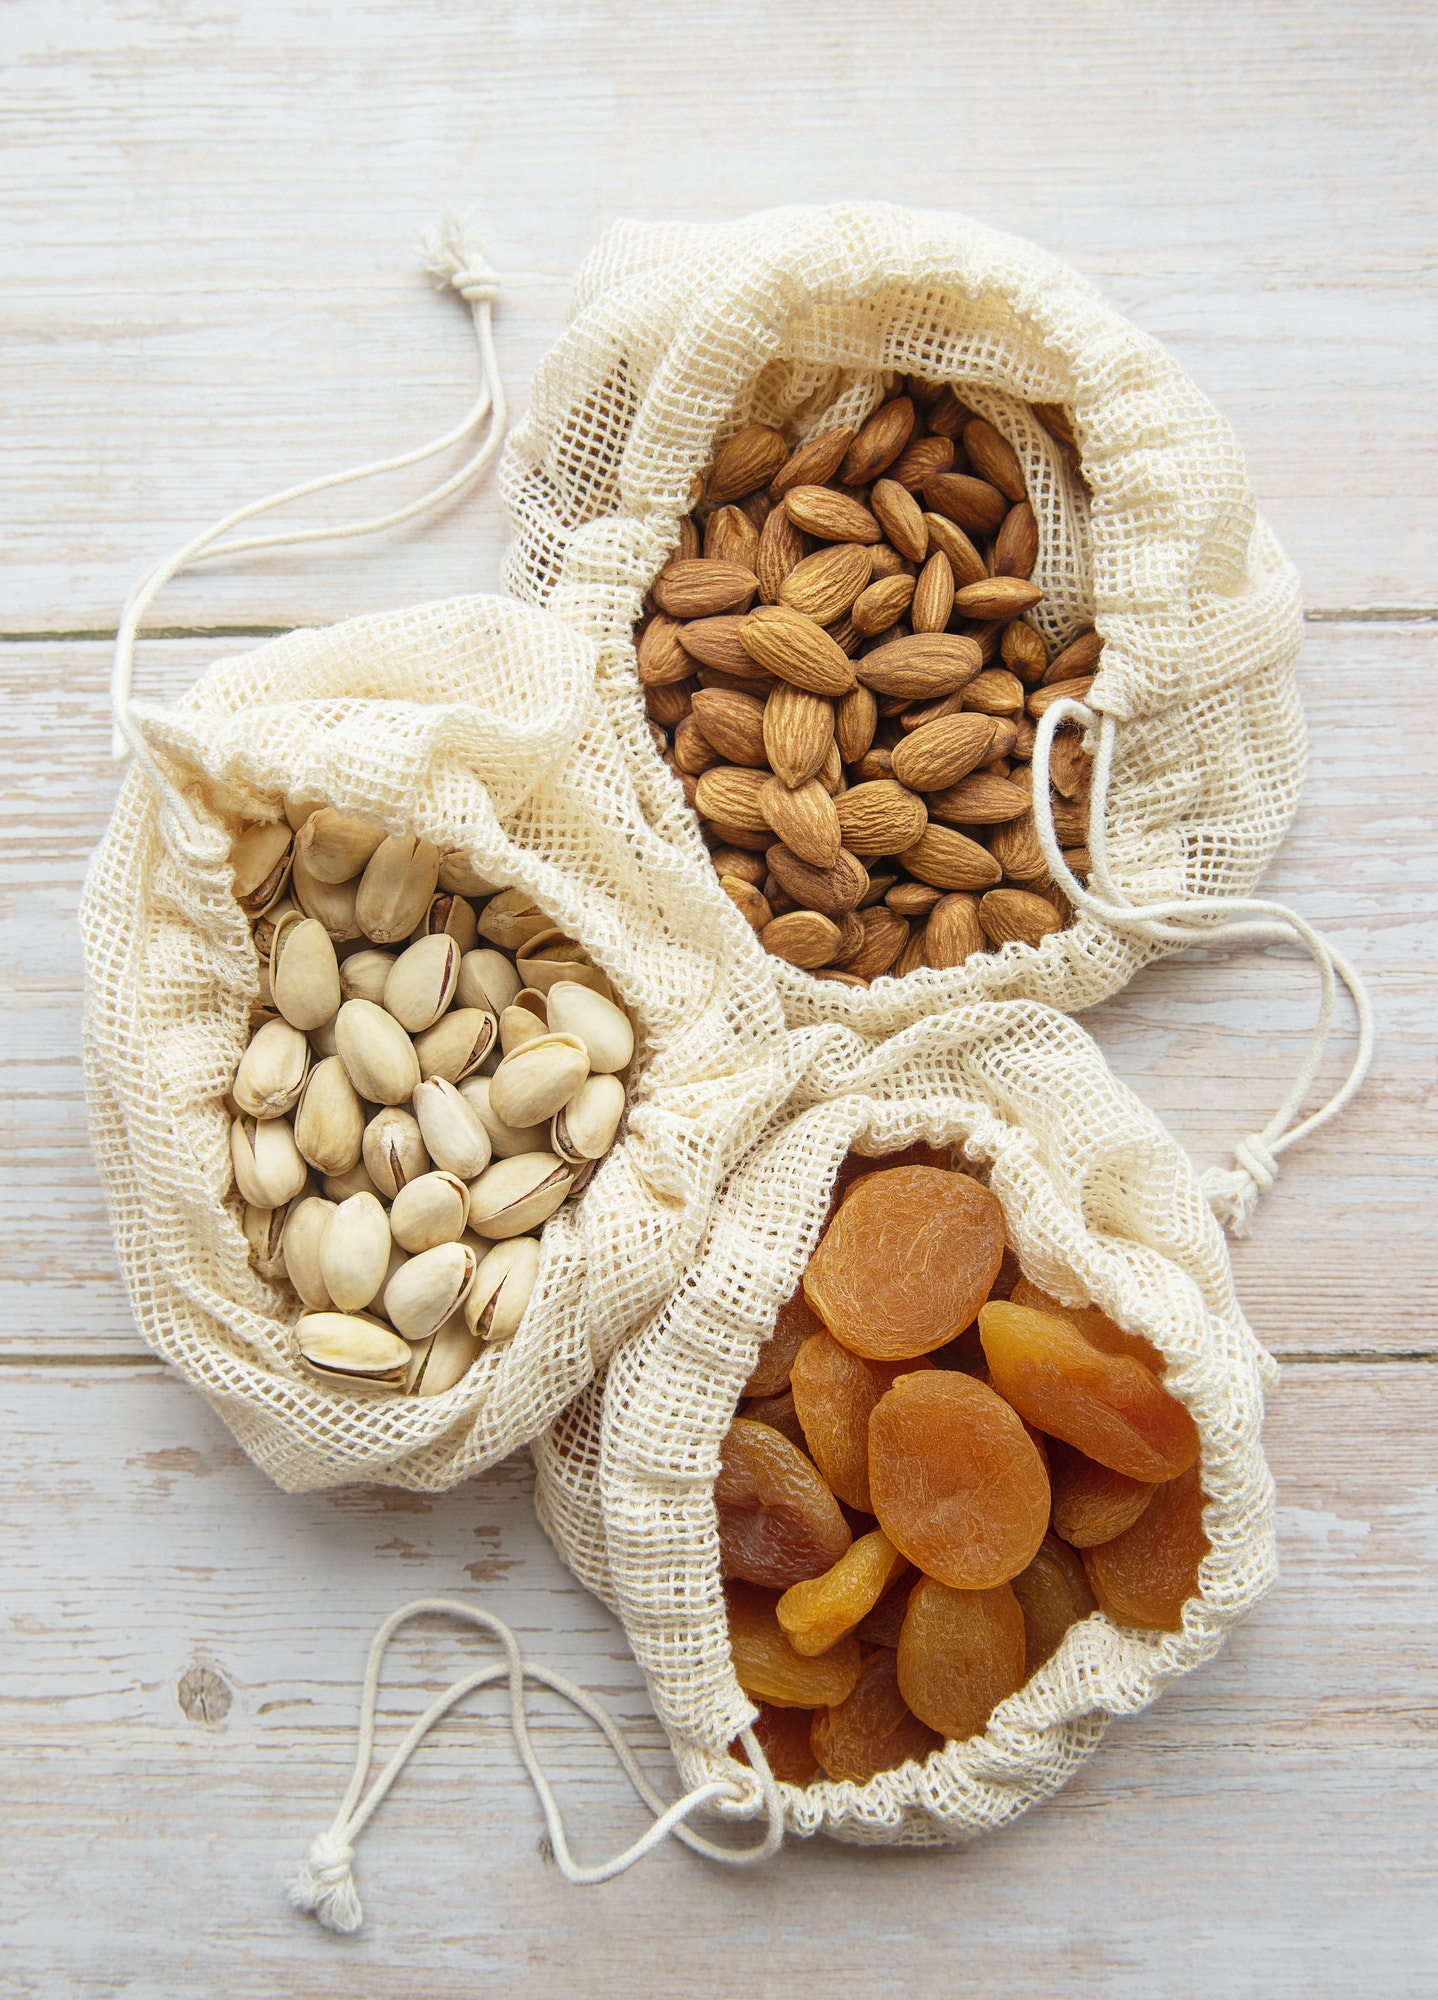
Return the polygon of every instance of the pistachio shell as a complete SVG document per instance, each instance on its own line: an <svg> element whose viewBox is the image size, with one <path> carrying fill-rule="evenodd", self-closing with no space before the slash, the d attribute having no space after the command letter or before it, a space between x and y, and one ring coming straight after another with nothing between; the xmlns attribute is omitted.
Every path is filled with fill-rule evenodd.
<svg viewBox="0 0 1438 2000"><path fill-rule="evenodd" d="M441 889L468 897L487 898L497 893L497 888L477 871L471 859L460 850L450 850L441 857L438 873L438 884Z"/></svg>
<svg viewBox="0 0 1438 2000"><path fill-rule="evenodd" d="M395 954L377 949L365 949L345 958L339 966L341 990L344 999L362 998L382 1006L385 986L390 971L397 962Z"/></svg>
<svg viewBox="0 0 1438 2000"><path fill-rule="evenodd" d="M480 1008L453 1010L417 1037L414 1045L421 1077L441 1076L456 1084L476 1070L495 1042L498 1027L494 1017Z"/></svg>
<svg viewBox="0 0 1438 2000"><path fill-rule="evenodd" d="M283 1244L283 1259L288 1279L306 1307L315 1310L327 1310L333 1303L323 1277L320 1258L324 1238L337 1207L335 1201L309 1197L290 1206L285 1226Z"/></svg>
<svg viewBox="0 0 1438 2000"><path fill-rule="evenodd" d="M272 1118L287 1114L299 1099L309 1070L310 1050L303 1033L279 1017L264 1023L256 1032L240 1060L232 1088L233 1099L242 1112L257 1118Z"/></svg>
<svg viewBox="0 0 1438 2000"><path fill-rule="evenodd" d="M254 918L261 916L279 901L290 875L294 834L283 820L249 825L232 841L229 858L233 874L233 889L236 900L247 916Z"/></svg>
<svg viewBox="0 0 1438 2000"><path fill-rule="evenodd" d="M522 989L512 1003L504 1009L499 1021L499 1034L501 1049L505 1055L548 1032L547 1014L543 995L532 989Z"/></svg>
<svg viewBox="0 0 1438 2000"><path fill-rule="evenodd" d="M477 928L479 937L513 952L529 938L552 927L549 918L540 910L528 892L509 888L491 898L479 914Z"/></svg>
<svg viewBox="0 0 1438 2000"><path fill-rule="evenodd" d="M411 1113L397 1106L389 1106L380 1110L366 1127L362 1148L364 1164L378 1193L383 1199L392 1201L403 1186L429 1170L430 1162L418 1122Z"/></svg>
<svg viewBox="0 0 1438 2000"><path fill-rule="evenodd" d="M383 1286L390 1258L391 1238L389 1219L377 1197L361 1192L340 1204L331 1218L320 1247L320 1273L334 1303L342 1311L358 1311L371 1303Z"/></svg>
<svg viewBox="0 0 1438 2000"><path fill-rule="evenodd" d="M295 854L303 857L308 871L315 880L331 883L347 882L361 875L370 859L385 838L384 829L370 820L345 814L332 807L322 807L307 816L295 839Z"/></svg>
<svg viewBox="0 0 1438 2000"><path fill-rule="evenodd" d="M301 795L289 795L284 802L284 814L289 825L297 833L308 818L316 811L321 809L325 802L317 797L312 798Z"/></svg>
<svg viewBox="0 0 1438 2000"><path fill-rule="evenodd" d="M516 968L528 986L546 993L555 982L562 979L586 985L607 994L610 990L608 982L593 964L585 947L570 939L561 929L552 927L526 940L515 952Z"/></svg>
<svg viewBox="0 0 1438 2000"><path fill-rule="evenodd" d="M481 1335L491 1346L508 1340L516 1332L533 1293L539 1271L539 1243L527 1234L497 1242L482 1260L464 1307L466 1325L472 1335Z"/></svg>
<svg viewBox="0 0 1438 2000"><path fill-rule="evenodd" d="M320 922L335 943L358 939L363 933L356 912L358 882L354 880L337 884L322 882L312 875L301 856L296 862L291 877L291 893L305 914Z"/></svg>
<svg viewBox="0 0 1438 2000"><path fill-rule="evenodd" d="M584 1043L571 1034L547 1033L507 1054L491 1079L490 1102L496 1114L509 1124L517 1126L536 1124L551 1118L570 1098L589 1073L590 1065Z"/></svg>
<svg viewBox="0 0 1438 2000"><path fill-rule="evenodd" d="M625 1106L625 1091L617 1076L606 1072L590 1075L552 1120L552 1147L560 1157L575 1165L602 1157L613 1143Z"/></svg>
<svg viewBox="0 0 1438 2000"><path fill-rule="evenodd" d="M295 1198L304 1188L308 1175L306 1164L298 1151L290 1125L282 1118L259 1121L247 1116L233 1120L231 1131L232 1158L238 1190L245 1201L260 1207L281 1207Z"/></svg>
<svg viewBox="0 0 1438 2000"><path fill-rule="evenodd" d="M469 1198L466 1183L451 1173L438 1169L407 1183L396 1195L389 1218L393 1239L404 1250L415 1255L444 1243L460 1241L467 1219Z"/></svg>
<svg viewBox="0 0 1438 2000"><path fill-rule="evenodd" d="M336 1025L337 1048L351 1081L361 1097L378 1104L399 1105L409 1100L420 1080L420 1067L414 1044L399 1024L387 1011L369 1001L355 998L342 1004Z"/></svg>
<svg viewBox="0 0 1438 2000"><path fill-rule="evenodd" d="M305 1160L320 1174L343 1174L359 1163L366 1120L364 1108L338 1055L322 1060L311 1072L294 1118L295 1143Z"/></svg>
<svg viewBox="0 0 1438 2000"><path fill-rule="evenodd" d="M461 955L458 945L447 935L426 936L410 946L396 959L385 983L382 1004L410 1035L417 1035L433 1026L450 1006L457 982Z"/></svg>
<svg viewBox="0 0 1438 2000"><path fill-rule="evenodd" d="M379 1191L363 1159L344 1174L323 1176L321 1183L325 1197L331 1201L337 1203L356 1193L365 1192L378 1195Z"/></svg>
<svg viewBox="0 0 1438 2000"><path fill-rule="evenodd" d="M425 1353L419 1365L412 1370L407 1385L408 1393L424 1398L443 1394L460 1381L483 1351L483 1343L468 1331L462 1312L456 1311L450 1315L425 1344Z"/></svg>
<svg viewBox="0 0 1438 2000"><path fill-rule="evenodd" d="M469 1227L482 1237L497 1241L531 1232L549 1218L564 1202L574 1181L574 1170L552 1153L543 1151L496 1160L470 1187Z"/></svg>
<svg viewBox="0 0 1438 2000"><path fill-rule="evenodd" d="M427 911L412 934L411 942L417 942L426 935L444 935L452 939L462 954L474 949L477 941L477 921L473 906L462 896L442 891L432 898Z"/></svg>
<svg viewBox="0 0 1438 2000"><path fill-rule="evenodd" d="M272 1281L284 1278L283 1235L291 1205L274 1208L262 1207L245 1203L242 1212L242 1228L250 1253L251 1263L260 1276Z"/></svg>
<svg viewBox="0 0 1438 2000"><path fill-rule="evenodd" d="M614 1073L624 1068L633 1057L634 1032L626 1014L616 1003L580 985L565 981L556 983L549 991L549 1018L552 1029L578 1039L588 1052L589 1065L595 1072Z"/></svg>
<svg viewBox="0 0 1438 2000"><path fill-rule="evenodd" d="M263 966L267 968L274 932L283 918L293 914L303 914L289 897L285 896L253 922L252 935L255 947Z"/></svg>
<svg viewBox="0 0 1438 2000"><path fill-rule="evenodd" d="M459 1242L447 1242L411 1257L384 1289L384 1308L397 1330L411 1338L422 1338L434 1332L462 1302L474 1278L477 1262L473 1251Z"/></svg>
<svg viewBox="0 0 1438 2000"><path fill-rule="evenodd" d="M407 835L388 837L380 844L364 869L356 896L356 917L362 932L377 944L389 944L408 937L427 910L437 882L438 851L432 844Z"/></svg>
<svg viewBox="0 0 1438 2000"><path fill-rule="evenodd" d="M436 1076L422 1081L414 1095L413 1108L427 1149L435 1165L468 1181L480 1173L492 1157L491 1140L479 1115L450 1080Z"/></svg>
<svg viewBox="0 0 1438 2000"><path fill-rule="evenodd" d="M522 990L523 982L515 970L512 961L501 952L485 946L463 953L454 1002L460 1008L481 1007L498 1017Z"/></svg>
<svg viewBox="0 0 1438 2000"><path fill-rule="evenodd" d="M333 1018L341 1004L339 968L332 940L319 920L297 916L285 919L275 930L269 962L270 982L275 1004L286 1020L303 1032L318 1028Z"/></svg>
<svg viewBox="0 0 1438 2000"><path fill-rule="evenodd" d="M548 1127L542 1123L519 1128L510 1126L495 1114L490 1099L492 1077L476 1076L465 1080L459 1087L464 1100L475 1111L489 1138L494 1158L501 1159L547 1150L549 1141Z"/></svg>
<svg viewBox="0 0 1438 2000"><path fill-rule="evenodd" d="M309 1033L308 1039L311 1049L315 1057L322 1061L338 1055L338 1045L335 1024L338 1016Z"/></svg>
<svg viewBox="0 0 1438 2000"><path fill-rule="evenodd" d="M411 1355L408 1343L387 1328L371 1321L335 1311L302 1314L295 1327L295 1341L305 1365L316 1375L333 1378L347 1386L401 1387L408 1370Z"/></svg>

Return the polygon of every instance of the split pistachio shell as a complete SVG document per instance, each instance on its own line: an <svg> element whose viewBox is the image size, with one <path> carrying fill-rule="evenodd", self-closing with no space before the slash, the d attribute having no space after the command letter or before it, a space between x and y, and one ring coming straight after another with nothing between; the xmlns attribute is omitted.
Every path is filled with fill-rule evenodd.
<svg viewBox="0 0 1438 2000"><path fill-rule="evenodd" d="M456 1084L477 1070L495 1042L498 1026L493 1016L478 1008L452 1010L417 1037L413 1045L421 1077L441 1076Z"/></svg>
<svg viewBox="0 0 1438 2000"><path fill-rule="evenodd" d="M338 1206L328 1224L320 1246L320 1273L336 1307L345 1312L355 1312L369 1305L384 1284L390 1258L391 1224L381 1203L371 1194L356 1194Z"/></svg>
<svg viewBox="0 0 1438 2000"><path fill-rule="evenodd" d="M438 885L441 889L467 897L487 898L497 893L496 886L492 884L477 871L469 857L459 850L451 850L441 857L438 873Z"/></svg>
<svg viewBox="0 0 1438 2000"><path fill-rule="evenodd" d="M249 918L262 916L279 901L290 874L293 834L285 821L259 823L245 828L231 844L230 853L235 898Z"/></svg>
<svg viewBox="0 0 1438 2000"><path fill-rule="evenodd" d="M523 1044L503 1059L490 1082L490 1104L506 1123L520 1127L549 1120L570 1098L589 1073L590 1063L584 1043L572 1034L549 1033Z"/></svg>
<svg viewBox="0 0 1438 2000"><path fill-rule="evenodd" d="M294 831L298 832L313 813L322 808L325 802L317 797L312 798L301 795L288 795L284 802L284 811L287 822Z"/></svg>
<svg viewBox="0 0 1438 2000"><path fill-rule="evenodd" d="M384 1311L398 1331L415 1340L431 1334L461 1304L472 1282L478 1265L473 1251L459 1242L449 1242L414 1255L389 1282L384 1293Z"/></svg>
<svg viewBox="0 0 1438 2000"><path fill-rule="evenodd" d="M310 1050L304 1034L283 1019L272 1019L260 1026L240 1060L231 1093L241 1112L257 1118L285 1116L297 1103L309 1070Z"/></svg>
<svg viewBox="0 0 1438 2000"><path fill-rule="evenodd" d="M560 1207L569 1193L574 1177L573 1169L551 1152L543 1151L495 1161L470 1187L469 1224L477 1234L494 1241L521 1235L538 1228Z"/></svg>
<svg viewBox="0 0 1438 2000"><path fill-rule="evenodd" d="M388 837L379 845L363 871L356 898L356 917L361 931L375 943L383 945L407 939L427 909L437 882L438 851L432 844L408 835Z"/></svg>
<svg viewBox="0 0 1438 2000"><path fill-rule="evenodd" d="M412 943L427 935L444 935L453 939L462 955L475 948L477 937L477 921L473 906L462 896L442 891L432 898L427 911L411 938Z"/></svg>
<svg viewBox="0 0 1438 2000"><path fill-rule="evenodd" d="M284 1277L283 1236L290 1207L267 1208L245 1203L242 1212L242 1227L255 1269L264 1278L273 1281Z"/></svg>
<svg viewBox="0 0 1438 2000"><path fill-rule="evenodd" d="M385 983L382 1004L409 1034L416 1035L435 1025L453 1000L462 953L453 938L443 935L426 936L408 947L395 961Z"/></svg>
<svg viewBox="0 0 1438 2000"><path fill-rule="evenodd" d="M422 1398L440 1395L456 1385L465 1375L483 1350L483 1343L469 1332L462 1313L455 1312L436 1330L429 1342L423 1362L411 1376L409 1392Z"/></svg>
<svg viewBox="0 0 1438 2000"><path fill-rule="evenodd" d="M348 1076L342 1060L337 1055L321 1061L310 1074L294 1119L295 1144L306 1161L321 1174L343 1174L359 1163L366 1120L365 1109Z"/></svg>
<svg viewBox="0 0 1438 2000"><path fill-rule="evenodd" d="M384 1316L383 1296L390 1282L399 1270L409 1261L408 1256L399 1246L392 1241L387 1266L382 1283L376 1296L372 1301L368 1310L373 1313Z"/></svg>
<svg viewBox="0 0 1438 2000"><path fill-rule="evenodd" d="M467 1181L478 1175L489 1162L493 1152L490 1138L476 1111L448 1079L436 1076L422 1081L414 1095L413 1108L428 1152L435 1165Z"/></svg>
<svg viewBox="0 0 1438 2000"><path fill-rule="evenodd" d="M285 917L295 914L302 914L295 903L286 895L253 924L252 936L255 947L263 966L267 968L275 930Z"/></svg>
<svg viewBox="0 0 1438 2000"><path fill-rule="evenodd" d="M300 857L295 864L291 878L291 893L304 913L320 922L336 944L356 939L363 934L356 912L358 882L354 880L336 884L323 882L310 873L304 857Z"/></svg>
<svg viewBox="0 0 1438 2000"><path fill-rule="evenodd" d="M409 1101L420 1080L420 1066L415 1046L398 1022L383 1008L363 999L344 1002L335 1025L338 1051L357 1093L368 1101L386 1105L399 1105Z"/></svg>
<svg viewBox="0 0 1438 2000"><path fill-rule="evenodd" d="M383 828L368 820L344 814L332 807L324 807L307 816L296 838L295 853L304 856L309 873L317 880L332 883L346 882L360 875L385 837Z"/></svg>
<svg viewBox="0 0 1438 2000"><path fill-rule="evenodd" d="M363 1192L378 1194L378 1189L367 1167L362 1160L344 1174L323 1176L321 1183L325 1197L335 1203L346 1200L350 1195Z"/></svg>
<svg viewBox="0 0 1438 2000"><path fill-rule="evenodd" d="M539 1269L539 1243L532 1236L519 1236L496 1243L482 1260L464 1307L466 1324L471 1334L483 1337L491 1346L509 1340L517 1330L534 1291Z"/></svg>
<svg viewBox="0 0 1438 2000"><path fill-rule="evenodd" d="M504 1055L549 1032L544 996L533 989L522 989L513 1002L503 1010L499 1022L500 1044Z"/></svg>
<svg viewBox="0 0 1438 2000"><path fill-rule="evenodd" d="M463 953L455 997L456 1005L461 1008L480 1007L499 1017L522 990L523 982L510 959L500 952L489 947L481 947Z"/></svg>
<svg viewBox="0 0 1438 2000"><path fill-rule="evenodd" d="M516 969L530 987L546 993L554 983L562 979L585 985L607 996L612 991L604 974L594 967L586 950L557 928L550 928L528 939L515 953Z"/></svg>
<svg viewBox="0 0 1438 2000"><path fill-rule="evenodd" d="M469 1199L466 1183L453 1174L439 1169L406 1184L396 1196L390 1212L390 1227L394 1240L408 1253L417 1254L445 1243L458 1242L465 1229Z"/></svg>
<svg viewBox="0 0 1438 2000"><path fill-rule="evenodd" d="M298 915L284 920L275 930L270 957L270 983L276 1007L294 1027L307 1031L319 1028L334 1017L341 1004L339 969L333 942L322 924L315 919Z"/></svg>
<svg viewBox="0 0 1438 2000"><path fill-rule="evenodd" d="M624 1010L612 1001L575 983L564 981L551 986L548 999L550 1026L557 1031L578 1038L587 1051L590 1066L595 1072L612 1073L623 1069L632 1058L634 1046L633 1029Z"/></svg>
<svg viewBox="0 0 1438 2000"><path fill-rule="evenodd" d="M397 962L395 954L377 949L366 949L353 954L342 961L339 968L341 989L344 1000L362 998L382 1006L386 982L390 971Z"/></svg>
<svg viewBox="0 0 1438 2000"><path fill-rule="evenodd" d="M388 1106L379 1111L366 1127L362 1148L364 1165L382 1199L392 1201L403 1186L430 1170L430 1162L418 1122L411 1113L397 1106Z"/></svg>
<svg viewBox="0 0 1438 2000"><path fill-rule="evenodd" d="M613 1143L625 1106L625 1090L616 1075L603 1073L590 1075L552 1120L552 1148L559 1156L574 1165L601 1158Z"/></svg>
<svg viewBox="0 0 1438 2000"><path fill-rule="evenodd" d="M296 1343L303 1360L312 1372L352 1387L373 1386L398 1387L403 1384L411 1359L408 1343L378 1323L341 1312L320 1312L302 1314L295 1328Z"/></svg>
<svg viewBox="0 0 1438 2000"><path fill-rule="evenodd" d="M234 1120L231 1129L232 1158L238 1190L245 1202L264 1207L281 1207L295 1198L304 1187L308 1176L306 1164L296 1147L291 1126L282 1118L259 1121L247 1116Z"/></svg>
<svg viewBox="0 0 1438 2000"><path fill-rule="evenodd" d="M502 891L487 902L478 917L478 935L492 944L513 952L530 937L552 928L551 922L526 891L510 889Z"/></svg>
<svg viewBox="0 0 1438 2000"><path fill-rule="evenodd" d="M549 1136L547 1125L539 1124L523 1127L512 1127L496 1116L490 1100L492 1077L477 1076L466 1080L460 1087L461 1095L480 1120L490 1141L493 1158L504 1159L527 1153L542 1152L548 1148Z"/></svg>
<svg viewBox="0 0 1438 2000"><path fill-rule="evenodd" d="M335 1201L311 1197L291 1205L285 1225L283 1247L284 1264L290 1282L306 1307L315 1310L329 1309L333 1303L322 1274L321 1250L328 1227L337 1209Z"/></svg>

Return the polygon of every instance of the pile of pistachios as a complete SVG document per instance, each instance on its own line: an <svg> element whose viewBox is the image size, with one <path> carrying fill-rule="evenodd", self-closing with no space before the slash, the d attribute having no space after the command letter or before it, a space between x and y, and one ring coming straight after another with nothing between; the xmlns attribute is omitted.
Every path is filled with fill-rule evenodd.
<svg viewBox="0 0 1438 2000"><path fill-rule="evenodd" d="M516 1333L537 1281L541 1226L581 1190L620 1129L634 1030L603 972L523 892L486 883L464 857L315 802L284 801L284 817L245 825L231 844L235 896L251 923L259 962L260 995L230 1093L232 1161L253 1263L266 1279L289 1282L302 1305L293 1329L298 1360L310 1374L337 1388L436 1396L455 1386L483 1350Z"/></svg>

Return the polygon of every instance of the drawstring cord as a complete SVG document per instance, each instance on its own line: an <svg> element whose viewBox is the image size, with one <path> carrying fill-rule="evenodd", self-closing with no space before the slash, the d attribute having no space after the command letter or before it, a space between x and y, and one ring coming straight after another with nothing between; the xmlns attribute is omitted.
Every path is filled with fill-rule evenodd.
<svg viewBox="0 0 1438 2000"><path fill-rule="evenodd" d="M517 1749L543 1811L554 1859L565 1879L581 1887L605 1882L628 1870L671 1834L705 1858L739 1867L762 1863L778 1851L784 1836L784 1808L777 1784L751 1729L740 1734L762 1794L767 1824L761 1844L736 1850L705 1839L683 1823L701 1806L721 1799L742 1802L743 1794L731 1780L710 1780L667 1805L646 1778L617 1722L593 1697L561 1675L525 1662L513 1631L498 1617L458 1600L435 1598L414 1601L387 1617L371 1644L364 1681L355 1767L346 1793L332 1824L314 1840L288 1892L292 1906L315 1915L322 1927L347 1934L360 1928L363 1914L352 1871L356 1840L424 1738L439 1720L474 1690L504 1680L508 1682L510 1723ZM585 1866L572 1856L559 1808L532 1744L525 1707L525 1682L548 1687L596 1722L640 1799L655 1816L652 1823L634 1843L607 1861ZM396 1630L417 1616L436 1613L451 1616L496 1636L506 1656L457 1680L416 1720L367 1792L365 1786L372 1758L377 1697L385 1652Z"/></svg>
<svg viewBox="0 0 1438 2000"><path fill-rule="evenodd" d="M1053 881L1077 908L1098 921L1147 941L1188 946L1232 939L1288 938L1302 944L1318 969L1322 987L1319 1014L1300 1073L1264 1129L1239 1138L1233 1169L1210 1169L1199 1178L1203 1192L1221 1223L1237 1237L1246 1236L1259 1198L1276 1183L1279 1155L1335 1117L1360 1087L1372 1060L1374 1032L1371 1005L1364 984L1345 956L1285 905L1263 899L1228 897L1182 897L1136 907L1113 882L1108 863L1106 813L1116 735L1116 719L1067 696L1052 703L1039 722L1034 748L1034 819L1041 850ZM1063 857L1054 826L1048 774L1053 734L1067 721L1098 732L1089 811L1089 886L1080 883ZM1296 1125L1292 1125L1317 1075L1332 1029L1339 979L1352 997L1358 1024L1357 1047L1348 1076L1326 1103Z"/></svg>

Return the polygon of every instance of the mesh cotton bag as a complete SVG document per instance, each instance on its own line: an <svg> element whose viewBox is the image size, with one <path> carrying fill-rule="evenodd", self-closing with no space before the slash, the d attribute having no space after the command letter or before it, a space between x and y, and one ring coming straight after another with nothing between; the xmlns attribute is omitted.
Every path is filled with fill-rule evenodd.
<svg viewBox="0 0 1438 2000"><path fill-rule="evenodd" d="M1109 307L1088 282L1047 252L956 215L852 204L775 210L721 226L615 225L578 274L571 326L537 371L528 415L509 440L501 471L516 536L505 569L508 588L594 636L615 731L667 797L697 863L705 851L645 731L631 631L717 445L749 421L778 425L794 443L867 414L902 372L951 383L1018 451L1041 532L1036 580L1048 594L1034 618L1052 643L1094 624L1106 643L1086 709L1063 718L1112 732L1110 779L1094 788L1096 894L1057 874L1078 908L1077 922L1035 947L1015 943L950 969L849 991L782 964L775 971L792 1021L839 1018L870 1034L887 1033L943 1005L1021 995L1076 1009L1118 990L1141 963L1185 938L1159 936L1128 914L1133 903L1241 895L1256 881L1294 812L1304 765L1304 733L1292 675L1302 629L1297 579L1260 518L1233 433L1171 357ZM1085 488L1027 406L1038 401L1067 406L1081 447Z"/></svg>

